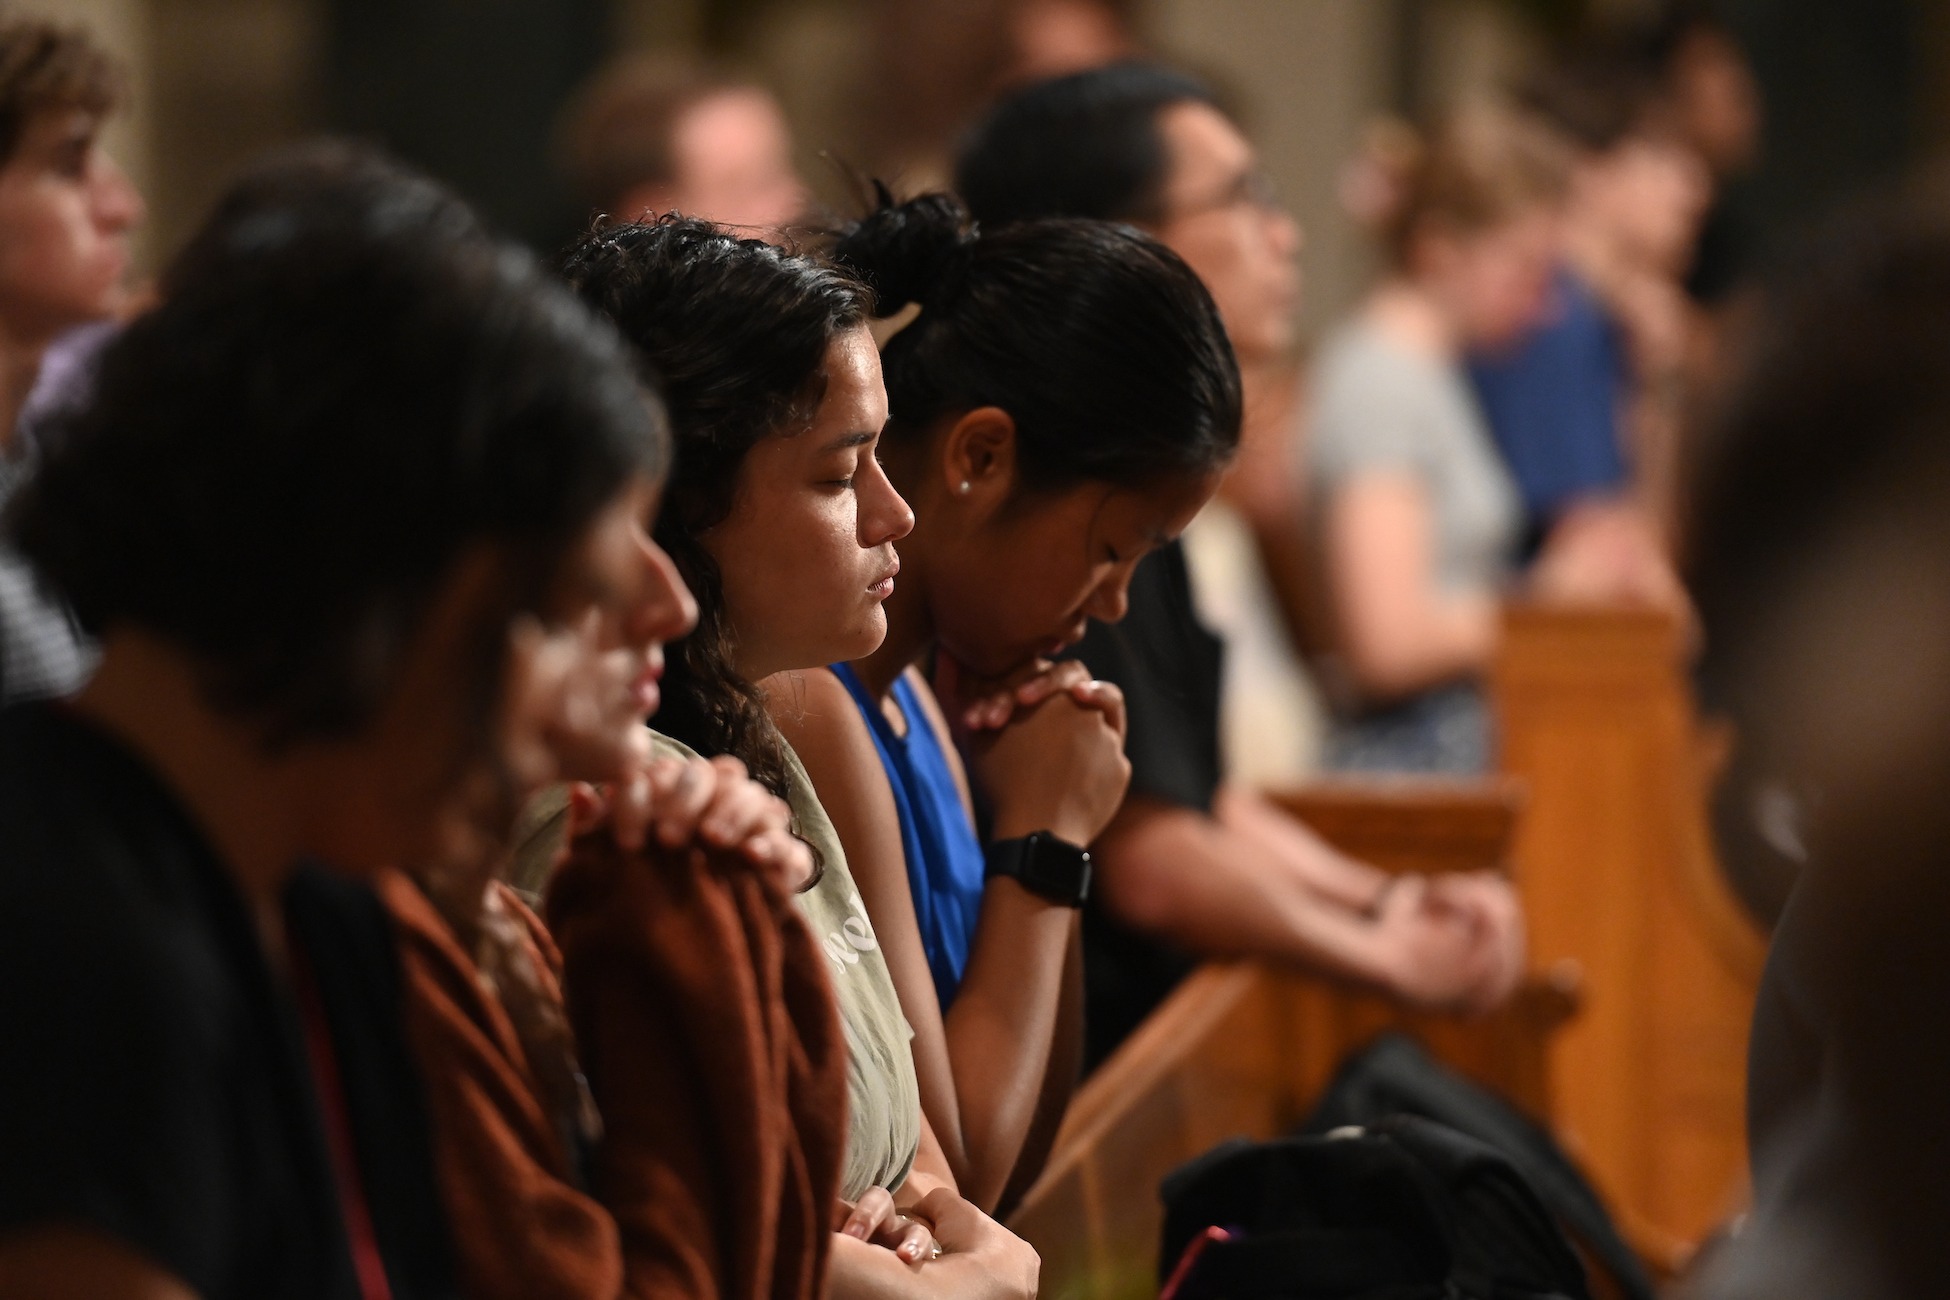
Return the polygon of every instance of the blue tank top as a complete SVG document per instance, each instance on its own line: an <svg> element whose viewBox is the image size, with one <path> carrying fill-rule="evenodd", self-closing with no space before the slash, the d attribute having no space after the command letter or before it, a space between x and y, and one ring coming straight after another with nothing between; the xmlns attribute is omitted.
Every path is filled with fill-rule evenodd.
<svg viewBox="0 0 1950 1300"><path fill-rule="evenodd" d="M832 669L850 693L868 725L891 788L898 813L909 883L921 936L942 1009L951 1005L963 974L981 906L986 862L949 763L911 684L904 676L894 681L892 695L907 723L906 736L899 735L848 664L835 664Z"/></svg>

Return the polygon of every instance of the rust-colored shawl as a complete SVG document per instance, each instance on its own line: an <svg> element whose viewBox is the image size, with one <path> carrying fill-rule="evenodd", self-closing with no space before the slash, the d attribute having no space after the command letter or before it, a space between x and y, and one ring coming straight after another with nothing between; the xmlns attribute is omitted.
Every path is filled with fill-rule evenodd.
<svg viewBox="0 0 1950 1300"><path fill-rule="evenodd" d="M437 1173L453 1230L464 1293L471 1300L614 1300L622 1291L622 1257L615 1222L571 1177L569 1139L542 1099L547 1095L510 1016L436 907L413 881L389 871L376 884L397 924L404 974L406 1028L425 1079L433 1130ZM494 886L492 902L520 925L542 994L558 1000L559 957L539 921L506 887Z"/></svg>
<svg viewBox="0 0 1950 1300"><path fill-rule="evenodd" d="M736 1300L809 1300L820 1292L844 1146L847 1053L819 952L795 910L775 886L746 864L693 850L625 854L602 830L580 837L550 888L545 912L563 956L566 1003L606 1131L594 1172L595 1191L621 1227L626 1291L633 1296Z"/></svg>

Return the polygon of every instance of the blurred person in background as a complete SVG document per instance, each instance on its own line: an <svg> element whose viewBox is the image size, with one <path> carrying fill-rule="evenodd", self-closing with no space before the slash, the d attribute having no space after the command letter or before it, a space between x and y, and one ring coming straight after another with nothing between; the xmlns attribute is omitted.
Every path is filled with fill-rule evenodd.
<svg viewBox="0 0 1950 1300"><path fill-rule="evenodd" d="M1678 594L1661 546L1658 522L1668 517L1691 308L1681 284L1709 193L1709 177L1690 149L1655 115L1660 102L1654 72L1612 45L1590 44L1553 60L1523 82L1518 101L1565 141L1571 156L1562 227L1564 255L1553 277L1543 319L1519 336L1472 349L1469 370L1489 428L1521 495L1524 518L1523 557L1534 558L1552 533L1582 532L1588 554L1610 558L1609 569L1594 573L1585 594L1599 600L1676 602Z"/></svg>
<svg viewBox="0 0 1950 1300"><path fill-rule="evenodd" d="M82 325L109 320L126 305L131 232L144 216L142 199L98 141L102 125L124 95L121 71L84 30L0 14L0 508L29 480L41 448L26 433L22 414L51 347ZM0 702L68 694L81 686L96 652L67 609L8 542L0 538Z"/></svg>
<svg viewBox="0 0 1950 1300"><path fill-rule="evenodd" d="M1723 307L1752 269L1757 236L1729 192L1759 161L1764 115L1758 82L1749 58L1729 25L1701 0L1673 0L1655 9L1652 19L1626 30L1661 76L1671 126L1707 169L1713 186L1713 201L1704 218L1686 278L1687 291L1703 308Z"/></svg>
<svg viewBox="0 0 1950 1300"><path fill-rule="evenodd" d="M1950 918L1950 825L1942 790L1950 753L1950 600L1950 374L1941 356L1950 331L1950 205L1942 186L1854 213L1783 260L1766 282L1754 330L1723 416L1709 432L1686 498L1686 571L1705 632L1704 686L1732 715L1745 762L1799 793L1801 862L1795 864L1757 998L1748 1061L1748 1131L1754 1207L1732 1243L1690 1295L1723 1300L1834 1300L1866 1296L1921 1300L1950 1294L1950 1255L1943 1249L1943 1170L1950 1165L1950 1126L1938 1101L1950 1090L1950 972L1942 938ZM1722 842L1726 855L1754 853L1753 842ZM1779 871L1783 863L1767 854L1751 871Z"/></svg>
<svg viewBox="0 0 1950 1300"><path fill-rule="evenodd" d="M1131 64L1057 79L1010 96L970 133L956 177L978 214L991 223L1051 212L1138 222L1186 257L1218 301L1241 372L1246 407L1240 453L1215 498L1171 550L1187 567L1199 617L1226 641L1219 691L1219 731L1226 770L1238 782L1288 786L1308 775L1316 759L1323 713L1300 650L1312 628L1301 503L1294 484L1299 396L1294 357L1300 296L1301 228L1275 197L1250 143L1209 87L1194 79L1153 65ZM1152 617L1181 621L1140 595L1133 630ZM1182 563L1169 557L1151 568Z"/></svg>
<svg viewBox="0 0 1950 1300"><path fill-rule="evenodd" d="M871 57L858 98L864 113L857 127L875 174L898 177L906 189L948 185L958 138L968 122L998 95L1040 79L1101 66L1137 55L1141 49L1138 0L871 0Z"/></svg>
<svg viewBox="0 0 1950 1300"><path fill-rule="evenodd" d="M1118 627L1092 629L1077 650L1091 671L1123 687L1128 705L1132 792L1096 848L1099 886L1085 917L1088 1061L1096 1065L1156 1007L1200 957L1249 955L1331 971L1427 1006L1488 1006L1514 986L1521 962L1521 927L1514 896L1501 880L1395 881L1338 853L1228 773L1219 745L1224 644L1202 623L1183 548L1171 544L1145 560L1130 580L1128 615ZM1211 291L1248 385L1292 344L1298 288L1298 227L1267 195L1252 145L1201 82L1162 67L1129 63L1027 87L1006 98L971 132L958 164L957 181L978 218L992 226L1051 214L1137 222L1179 252Z"/></svg>
<svg viewBox="0 0 1950 1300"><path fill-rule="evenodd" d="M1132 57L1138 50L1133 28L1134 7L1130 0L1013 0L1005 14L1010 58L1002 73L1002 85L1012 87L1102 66Z"/></svg>
<svg viewBox="0 0 1950 1300"><path fill-rule="evenodd" d="M804 216L810 193L796 170L790 128L778 101L763 86L711 68L668 59L638 56L626 58L600 73L573 101L560 127L559 165L585 210L628 222L671 211L702 218L746 236L779 240L786 229Z"/></svg>
<svg viewBox="0 0 1950 1300"><path fill-rule="evenodd" d="M1397 122L1375 128L1368 146L1377 198L1368 211L1387 259L1387 276L1321 347L1312 378L1313 419L1307 450L1310 513L1333 631L1333 653L1324 666L1338 715L1328 741L1327 765L1340 770L1469 773L1488 771L1494 757L1491 721L1480 681L1495 649L1500 602L1514 586L1522 527L1521 498L1496 446L1463 366L1467 350L1507 346L1540 321L1559 260L1568 157L1559 140L1534 120L1487 101L1455 111L1425 134ZM1538 562L1539 575L1565 573L1566 560L1549 551Z"/></svg>

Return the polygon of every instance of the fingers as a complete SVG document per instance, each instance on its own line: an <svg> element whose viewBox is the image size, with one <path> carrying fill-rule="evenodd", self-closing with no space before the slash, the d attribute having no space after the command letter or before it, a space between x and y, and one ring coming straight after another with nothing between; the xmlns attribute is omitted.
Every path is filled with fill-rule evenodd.
<svg viewBox="0 0 1950 1300"><path fill-rule="evenodd" d="M1091 681L1089 670L1079 661L1068 660L1052 665L1045 665L1045 669L1017 685L1012 693L1013 701L1017 707L1031 707L1059 693L1073 690Z"/></svg>
<svg viewBox="0 0 1950 1300"><path fill-rule="evenodd" d="M1032 708L1046 698L1088 678L1088 673L1081 665L1070 662L1054 664L1039 657L1000 679L977 683L959 677L956 685L968 695L962 702L959 715L963 726L970 731L991 730L1004 726L1018 710Z"/></svg>
<svg viewBox="0 0 1950 1300"><path fill-rule="evenodd" d="M719 768L707 760L691 760L653 767L649 785L650 812L659 842L670 849L688 843L696 834L700 820L715 794L719 778Z"/></svg>
<svg viewBox="0 0 1950 1300"><path fill-rule="evenodd" d="M569 814L571 836L588 831L608 820L617 845L631 851L644 847L652 833L663 847L673 849L697 842L704 848L737 853L750 865L770 875L783 891L798 892L811 880L815 865L810 850L791 833L792 814L787 804L748 776L746 767L736 758L722 756L712 759L661 759L649 762L607 788L571 787Z"/></svg>
<svg viewBox="0 0 1950 1300"><path fill-rule="evenodd" d="M924 1223L914 1220L905 1220L891 1246L898 1257L911 1266L919 1266L941 1253L930 1230Z"/></svg>
<svg viewBox="0 0 1950 1300"><path fill-rule="evenodd" d="M1122 689L1112 682L1095 679L1087 679L1069 688L1069 695L1081 706L1095 709L1104 714L1106 721L1122 741L1128 735L1126 702Z"/></svg>
<svg viewBox="0 0 1950 1300"><path fill-rule="evenodd" d="M613 838L620 847L632 851L642 847L646 840L655 810L653 766L636 766L611 786L609 799Z"/></svg>
<svg viewBox="0 0 1950 1300"><path fill-rule="evenodd" d="M758 783L740 775L732 777L721 769L719 781L711 802L700 818L699 831L701 838L714 847L732 848L768 830L786 826L790 819L789 811L783 802Z"/></svg>
<svg viewBox="0 0 1950 1300"><path fill-rule="evenodd" d="M803 892L812 881L815 865L811 850L806 844L785 830L770 830L746 840L740 847L741 854L755 867L769 874L780 889L787 893Z"/></svg>
<svg viewBox="0 0 1950 1300"><path fill-rule="evenodd" d="M603 792L595 786L578 782L569 785L566 809L566 830L565 841L571 841L581 834L602 824L609 814L607 800Z"/></svg>
<svg viewBox="0 0 1950 1300"><path fill-rule="evenodd" d="M934 1238L946 1252L970 1249L977 1244L991 1223L974 1205L961 1197L952 1188L940 1187L931 1191L909 1211L911 1215L931 1225Z"/></svg>
<svg viewBox="0 0 1950 1300"><path fill-rule="evenodd" d="M891 1249L904 1263L915 1267L936 1256L938 1248L928 1222L899 1212L890 1193L882 1187L869 1188L851 1207L840 1201L839 1207L844 1213L836 1232Z"/></svg>
<svg viewBox="0 0 1950 1300"><path fill-rule="evenodd" d="M896 1227L897 1211L891 1194L884 1188L872 1187L865 1192L853 1206L837 1231L862 1241L871 1241L885 1232Z"/></svg>

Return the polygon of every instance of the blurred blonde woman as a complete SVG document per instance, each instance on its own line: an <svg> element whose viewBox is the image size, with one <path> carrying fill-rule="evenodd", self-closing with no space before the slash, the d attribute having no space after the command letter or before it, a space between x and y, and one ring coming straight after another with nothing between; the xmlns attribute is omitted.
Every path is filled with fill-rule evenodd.
<svg viewBox="0 0 1950 1300"><path fill-rule="evenodd" d="M1465 351L1514 338L1538 320L1560 252L1559 218L1567 175L1563 148L1542 128L1499 106L1484 104L1459 111L1422 137L1398 123L1377 129L1348 197L1376 228L1388 266L1383 280L1322 346L1312 386L1314 408L1305 466L1332 645L1324 676L1337 710L1325 753L1327 766L1343 770L1480 771L1491 764L1491 735L1478 679L1495 645L1497 604L1512 574L1521 523L1520 499L1500 459L1462 367Z"/></svg>

